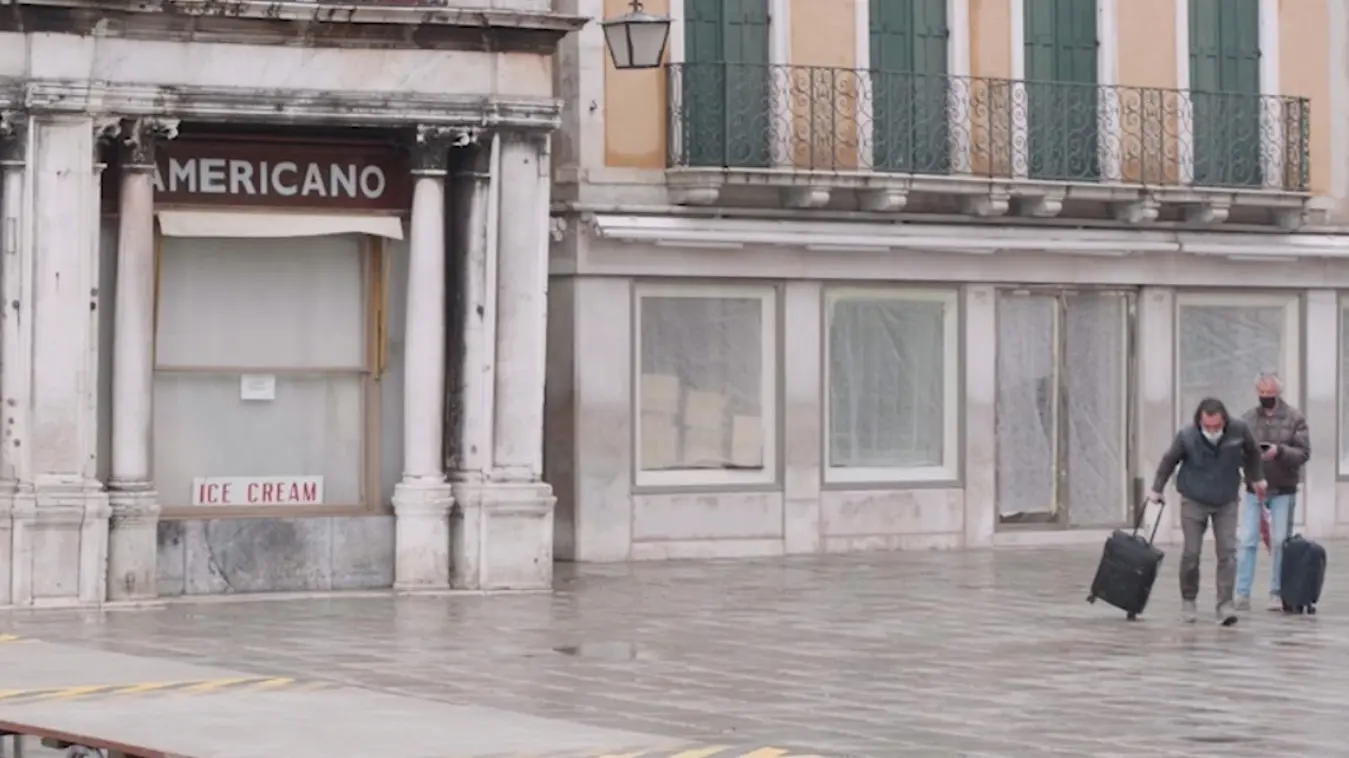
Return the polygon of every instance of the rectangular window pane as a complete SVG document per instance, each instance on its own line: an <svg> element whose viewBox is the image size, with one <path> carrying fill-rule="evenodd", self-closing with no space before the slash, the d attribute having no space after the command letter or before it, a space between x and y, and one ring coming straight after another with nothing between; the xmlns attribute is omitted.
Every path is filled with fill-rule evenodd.
<svg viewBox="0 0 1349 758"><path fill-rule="evenodd" d="M158 366L189 367L359 368L364 364L364 280L360 238L349 235L277 239L166 238L161 256L156 354Z"/></svg>
<svg viewBox="0 0 1349 758"><path fill-rule="evenodd" d="M341 505L362 504L363 444L364 422L361 375L277 375L274 400L240 400L240 375L158 373L154 382L154 471L156 486L166 507L190 505L192 480L196 477L323 477L323 503Z"/></svg>
<svg viewBox="0 0 1349 758"><path fill-rule="evenodd" d="M1279 305L1258 306L1237 305L1229 306L1183 305L1179 310L1178 329L1179 335L1180 419L1189 421L1202 398L1213 396L1222 401L1233 415L1239 416L1255 404L1254 381L1259 373L1265 371L1278 372L1283 369L1286 307Z"/></svg>
<svg viewBox="0 0 1349 758"><path fill-rule="evenodd" d="M762 397L764 370L764 301L757 297L704 298L696 297L642 296L639 307L641 376L638 381L641 447L639 458L643 470L710 469L762 470L765 456L764 418L766 398Z"/></svg>
<svg viewBox="0 0 1349 758"><path fill-rule="evenodd" d="M945 352L956 348L945 344L946 304L940 301L861 297L836 300L831 306L828 339L829 381L829 465L842 468L906 468L935 467L945 465Z"/></svg>

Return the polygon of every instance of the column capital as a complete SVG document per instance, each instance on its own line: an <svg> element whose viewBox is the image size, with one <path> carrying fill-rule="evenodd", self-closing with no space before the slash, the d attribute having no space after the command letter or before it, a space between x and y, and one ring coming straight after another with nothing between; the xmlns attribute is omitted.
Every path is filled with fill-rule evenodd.
<svg viewBox="0 0 1349 758"><path fill-rule="evenodd" d="M93 162L99 170L107 164L106 152L108 148L116 144L121 132L121 121L118 117L98 116L92 120L93 144Z"/></svg>
<svg viewBox="0 0 1349 758"><path fill-rule="evenodd" d="M479 132L476 128L464 127L451 127L427 125L417 125L411 147L412 169L413 174L442 176L447 172L450 148L467 146L477 141Z"/></svg>
<svg viewBox="0 0 1349 758"><path fill-rule="evenodd" d="M177 138L179 123L179 119L154 118L124 119L119 125L119 146L122 168L127 169L152 171L155 166L155 151L159 144Z"/></svg>
<svg viewBox="0 0 1349 758"><path fill-rule="evenodd" d="M26 114L16 111L5 111L0 113L0 164L14 165L24 163L28 129Z"/></svg>

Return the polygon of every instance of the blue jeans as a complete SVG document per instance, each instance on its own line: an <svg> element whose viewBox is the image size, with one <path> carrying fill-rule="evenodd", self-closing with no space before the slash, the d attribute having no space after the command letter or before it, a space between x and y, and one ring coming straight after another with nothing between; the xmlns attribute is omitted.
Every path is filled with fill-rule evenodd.
<svg viewBox="0 0 1349 758"><path fill-rule="evenodd" d="M1258 552L1262 545L1261 534L1261 505L1255 494L1246 492L1243 499L1239 543L1238 567L1236 585L1236 595L1250 598L1253 583ZM1280 591L1280 571L1283 541L1287 538L1289 530L1289 520L1295 507L1296 494L1269 495L1265 503L1270 510L1271 552L1271 575L1269 587L1271 595L1278 595Z"/></svg>

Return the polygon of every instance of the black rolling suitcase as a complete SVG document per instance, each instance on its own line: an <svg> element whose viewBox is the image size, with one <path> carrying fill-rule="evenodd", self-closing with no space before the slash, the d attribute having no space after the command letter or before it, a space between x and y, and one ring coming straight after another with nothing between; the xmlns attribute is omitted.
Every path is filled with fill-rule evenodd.
<svg viewBox="0 0 1349 758"><path fill-rule="evenodd" d="M1102 557L1087 600L1094 603L1098 598L1125 611L1129 620L1135 620L1146 606L1164 553L1153 545L1165 506L1161 503L1149 537L1145 541L1138 533L1146 514L1146 507L1142 507L1131 531L1117 530L1106 540Z"/></svg>
<svg viewBox="0 0 1349 758"><path fill-rule="evenodd" d="M1323 546L1293 533L1293 508L1289 507L1288 535L1283 544L1280 570L1281 598L1284 612L1299 614L1315 614L1324 581L1327 563L1327 555Z"/></svg>

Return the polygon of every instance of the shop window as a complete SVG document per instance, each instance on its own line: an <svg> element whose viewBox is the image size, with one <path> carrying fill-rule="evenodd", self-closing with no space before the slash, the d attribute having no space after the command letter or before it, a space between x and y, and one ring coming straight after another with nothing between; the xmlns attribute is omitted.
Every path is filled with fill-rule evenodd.
<svg viewBox="0 0 1349 758"><path fill-rule="evenodd" d="M1178 425L1192 423L1194 410L1202 399L1212 396L1222 401L1232 415L1239 416L1256 405L1255 382L1261 372L1276 372L1282 380L1285 398L1296 406L1300 391L1298 349L1300 343L1298 300L1295 296L1239 294L1186 294L1178 296L1177 321Z"/></svg>
<svg viewBox="0 0 1349 758"><path fill-rule="evenodd" d="M827 328L825 338L827 480L837 482L913 481L952 481L958 478L958 295L952 291L841 289L826 292Z"/></svg>
<svg viewBox="0 0 1349 758"><path fill-rule="evenodd" d="M656 486L769 483L775 478L775 373L774 290L768 287L689 286L639 288L637 298L636 378L638 485Z"/></svg>
<svg viewBox="0 0 1349 758"><path fill-rule="evenodd" d="M368 505L370 463L367 442L376 394L372 391L370 305L379 280L375 247L363 237L349 235L274 239L164 238L160 252L154 382L154 478L165 508L195 505L259 507Z"/></svg>

